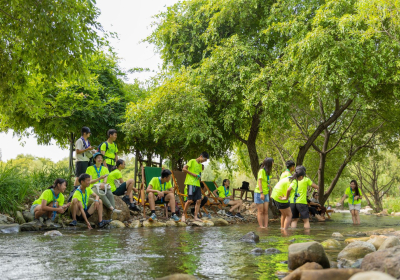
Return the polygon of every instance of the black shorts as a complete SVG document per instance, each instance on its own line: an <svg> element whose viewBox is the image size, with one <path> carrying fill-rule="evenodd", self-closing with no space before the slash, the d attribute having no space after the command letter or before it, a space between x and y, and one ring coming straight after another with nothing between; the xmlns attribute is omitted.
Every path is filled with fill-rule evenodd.
<svg viewBox="0 0 400 280"><path fill-rule="evenodd" d="M278 210L283 209L281 210L289 208L290 207L290 203L281 203L277 201L272 198L271 199L272 203Z"/></svg>
<svg viewBox="0 0 400 280"><path fill-rule="evenodd" d="M114 195L119 196L124 195L127 190L126 183L127 182L123 182L113 193Z"/></svg>
<svg viewBox="0 0 400 280"><path fill-rule="evenodd" d="M86 171L89 165L89 162L87 161L78 161L76 162L75 175L77 177L78 177L82 174L87 172Z"/></svg>
<svg viewBox="0 0 400 280"><path fill-rule="evenodd" d="M201 200L202 193L201 192L201 187L199 186L188 185L187 187L188 189L188 200L191 200L195 202L198 200Z"/></svg>
<svg viewBox="0 0 400 280"><path fill-rule="evenodd" d="M84 222L83 216L82 215L78 215L76 216L77 220L77 221L81 221ZM89 214L87 208L85 211L84 209L86 216L86 217L88 220L90 216L91 218L91 214ZM71 219L72 217L72 211L71 213Z"/></svg>
<svg viewBox="0 0 400 280"><path fill-rule="evenodd" d="M307 204L297 204L291 203L290 206L292 213L292 218L295 219L299 218L301 214L301 217L303 219L309 219L309 209Z"/></svg>

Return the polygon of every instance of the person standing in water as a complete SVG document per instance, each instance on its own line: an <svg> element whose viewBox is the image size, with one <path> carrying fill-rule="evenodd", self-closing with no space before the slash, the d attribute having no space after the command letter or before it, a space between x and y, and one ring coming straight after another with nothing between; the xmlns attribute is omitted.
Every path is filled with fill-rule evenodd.
<svg viewBox="0 0 400 280"><path fill-rule="evenodd" d="M307 195L308 187L310 186L315 189L318 189L318 186L309 179L306 175L306 168L303 166L298 166L295 168L295 172L290 179L292 182L288 190L288 195L290 192L290 206L292 213L292 219L291 228L297 228L297 223L300 217L300 215L304 222L304 228L308 229L310 228L309 217L309 209L307 199Z"/></svg>
<svg viewBox="0 0 400 280"><path fill-rule="evenodd" d="M281 213L281 229L288 229L291 223L292 217L292 213L290 208L290 204L288 200L288 198L290 193L290 189L291 182L290 177L284 177L283 179L281 175L281 179L273 189L271 196L271 201L275 206Z"/></svg>
<svg viewBox="0 0 400 280"><path fill-rule="evenodd" d="M350 187L349 187L345 190L345 194L340 202L335 205L340 206L341 206L347 196L348 198L349 209L352 215L353 225L359 225L360 223L360 218L359 213L361 209L361 201L362 197L359 190L358 185L356 180L352 180L350 183Z"/></svg>
<svg viewBox="0 0 400 280"><path fill-rule="evenodd" d="M254 201L257 205L257 218L260 228L268 228L268 214L269 198L270 178L274 161L271 157L266 157L262 163L259 170L257 179L257 183L256 187L254 191Z"/></svg>
<svg viewBox="0 0 400 280"><path fill-rule="evenodd" d="M292 176L293 173L295 169L295 165L294 161L290 160L288 162L287 160L285 164L286 166L286 170L281 174L280 179L281 181L284 178Z"/></svg>

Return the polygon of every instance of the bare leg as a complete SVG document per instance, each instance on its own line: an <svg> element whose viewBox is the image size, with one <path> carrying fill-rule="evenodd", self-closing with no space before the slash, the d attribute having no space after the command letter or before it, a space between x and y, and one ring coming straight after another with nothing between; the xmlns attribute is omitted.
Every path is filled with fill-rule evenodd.
<svg viewBox="0 0 400 280"><path fill-rule="evenodd" d="M244 201L240 200L231 201L233 200L229 201L228 205L232 205L231 209L230 207L230 212L234 213L234 211L240 207L243 203L243 202Z"/></svg>
<svg viewBox="0 0 400 280"><path fill-rule="evenodd" d="M284 224L282 228L284 229L288 229L291 223L292 217L291 209L289 208L285 208L287 209L282 209L280 210L282 214L283 217L284 215Z"/></svg>
<svg viewBox="0 0 400 280"><path fill-rule="evenodd" d="M280 209L281 215L281 229L284 229L286 217L283 211L283 210Z"/></svg>
<svg viewBox="0 0 400 280"><path fill-rule="evenodd" d="M99 205L96 210L96 207L94 203L89 207L88 212L89 214L93 214L97 209L98 214L99 224L102 220L103 208L103 203L101 199L99 199Z"/></svg>
<svg viewBox="0 0 400 280"><path fill-rule="evenodd" d="M185 222L186 217L185 216L187 209L191 204L192 202L192 200L187 200L184 207L183 211L182 218L181 217L182 222Z"/></svg>
<svg viewBox="0 0 400 280"><path fill-rule="evenodd" d="M171 212L174 213L175 211L175 199L174 194L171 193L169 194L165 197L165 201L168 201L171 208Z"/></svg>
<svg viewBox="0 0 400 280"><path fill-rule="evenodd" d="M257 204L257 218L260 228L264 228L264 227L263 223L264 219L263 204Z"/></svg>
<svg viewBox="0 0 400 280"><path fill-rule="evenodd" d="M357 210L352 210L350 211L352 216L353 225L356 225L357 221L355 215L355 211Z"/></svg>
<svg viewBox="0 0 400 280"><path fill-rule="evenodd" d="M202 200L197 200L195 206L195 215L194 220L196 221L200 221L202 220L197 217L197 216L199 212L201 201Z"/></svg>
<svg viewBox="0 0 400 280"><path fill-rule="evenodd" d="M264 202L263 206L264 210L264 225L266 229L268 226L269 219L268 214L268 210L269 210L268 208L269 204L268 202Z"/></svg>
<svg viewBox="0 0 400 280"><path fill-rule="evenodd" d="M155 210L155 196L153 192L149 192L148 194L148 198L151 212L152 211Z"/></svg>
<svg viewBox="0 0 400 280"><path fill-rule="evenodd" d="M79 206L80 202L75 198L73 198L71 204L71 210L72 218L73 220L77 220L76 216L79 215L81 215L81 213L79 209Z"/></svg>
<svg viewBox="0 0 400 280"><path fill-rule="evenodd" d="M356 222L359 226L360 222L360 218L359 211L355 210L355 216Z"/></svg>
<svg viewBox="0 0 400 280"><path fill-rule="evenodd" d="M304 224L304 228L307 229L311 228L310 227L309 219L303 219Z"/></svg>
<svg viewBox="0 0 400 280"><path fill-rule="evenodd" d="M130 180L126 181L126 188L127 186L126 196L127 194L130 200L130 204L131 203L135 202L133 200L133 190L135 190L135 192L139 191L135 188L133 188L134 184L134 180L132 179L128 179Z"/></svg>
<svg viewBox="0 0 400 280"><path fill-rule="evenodd" d="M292 219L291 226L291 228L296 228L297 226L298 218L294 218L296 219Z"/></svg>

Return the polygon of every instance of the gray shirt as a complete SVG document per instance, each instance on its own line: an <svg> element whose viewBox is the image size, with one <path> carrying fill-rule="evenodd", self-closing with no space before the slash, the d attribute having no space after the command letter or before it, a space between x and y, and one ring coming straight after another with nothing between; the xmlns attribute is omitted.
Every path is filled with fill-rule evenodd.
<svg viewBox="0 0 400 280"><path fill-rule="evenodd" d="M86 151L86 152L79 154L76 153L76 161L86 161L88 162L93 155L91 152L92 151ZM76 141L75 146L75 148L78 150L84 150L85 148L82 138L80 138ZM88 145L88 141L84 141L86 142L86 145Z"/></svg>

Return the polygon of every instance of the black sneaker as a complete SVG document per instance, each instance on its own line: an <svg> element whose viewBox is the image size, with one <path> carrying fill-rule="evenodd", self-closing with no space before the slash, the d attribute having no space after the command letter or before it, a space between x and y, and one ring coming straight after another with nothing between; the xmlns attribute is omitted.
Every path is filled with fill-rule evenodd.
<svg viewBox="0 0 400 280"><path fill-rule="evenodd" d="M135 203L130 203L129 205L129 209L135 212L140 212L141 211L140 208L137 207Z"/></svg>
<svg viewBox="0 0 400 280"><path fill-rule="evenodd" d="M73 221L69 223L69 226L77 226L77 220L73 220Z"/></svg>
<svg viewBox="0 0 400 280"><path fill-rule="evenodd" d="M129 207L131 203L130 202L129 196L123 196L122 199L128 206Z"/></svg>
<svg viewBox="0 0 400 280"><path fill-rule="evenodd" d="M244 219L244 217L239 213L238 213L234 216L237 218Z"/></svg>
<svg viewBox="0 0 400 280"><path fill-rule="evenodd" d="M231 217L235 217L232 213L228 211L226 214L226 216Z"/></svg>
<svg viewBox="0 0 400 280"><path fill-rule="evenodd" d="M98 224L99 228L102 228L106 226L111 223L112 219L108 220L103 220L99 223Z"/></svg>

